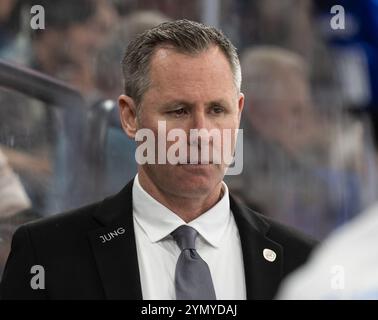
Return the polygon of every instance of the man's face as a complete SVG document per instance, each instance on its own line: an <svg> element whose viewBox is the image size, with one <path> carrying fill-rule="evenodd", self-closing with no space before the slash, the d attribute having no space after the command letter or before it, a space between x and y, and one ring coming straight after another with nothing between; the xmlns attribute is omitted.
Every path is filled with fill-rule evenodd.
<svg viewBox="0 0 378 320"><path fill-rule="evenodd" d="M222 133L224 129L231 129L233 136L239 125L240 116L243 106L244 98L235 87L231 68L226 58L219 48L214 46L197 55L189 55L180 53L171 48L159 48L152 57L150 65L150 85L143 97L137 122L137 129L147 128L151 129L157 138L158 132L158 121L165 121L167 133L172 129L179 129L184 130L188 138L186 142L187 148L194 141L189 139L191 129L218 129ZM166 193L179 196L194 197L212 192L219 185L223 178L225 170L225 164L212 164L210 151L210 164L146 164L139 167L140 171L147 175L157 188ZM167 142L166 151L171 145L176 142ZM201 149L201 144L194 144L196 148Z"/></svg>

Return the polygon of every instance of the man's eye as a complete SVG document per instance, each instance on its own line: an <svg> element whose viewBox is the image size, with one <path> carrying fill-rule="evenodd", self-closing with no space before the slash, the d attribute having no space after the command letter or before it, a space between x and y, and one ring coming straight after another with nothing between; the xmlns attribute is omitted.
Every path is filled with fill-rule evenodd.
<svg viewBox="0 0 378 320"><path fill-rule="evenodd" d="M217 114L223 113L224 112L224 108L221 106L213 106L211 112Z"/></svg>
<svg viewBox="0 0 378 320"><path fill-rule="evenodd" d="M178 117L182 116L186 114L186 110L184 108L181 108L167 112L170 114L176 117Z"/></svg>

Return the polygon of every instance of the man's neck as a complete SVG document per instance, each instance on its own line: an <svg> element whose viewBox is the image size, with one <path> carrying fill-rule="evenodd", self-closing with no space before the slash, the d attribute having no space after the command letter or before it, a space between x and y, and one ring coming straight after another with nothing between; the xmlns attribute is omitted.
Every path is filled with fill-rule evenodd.
<svg viewBox="0 0 378 320"><path fill-rule="evenodd" d="M195 219L214 206L223 196L222 183L220 183L208 194L202 194L197 196L187 197L167 193L157 187L143 171L138 173L139 183L145 191L157 201L169 209L182 219L187 223Z"/></svg>

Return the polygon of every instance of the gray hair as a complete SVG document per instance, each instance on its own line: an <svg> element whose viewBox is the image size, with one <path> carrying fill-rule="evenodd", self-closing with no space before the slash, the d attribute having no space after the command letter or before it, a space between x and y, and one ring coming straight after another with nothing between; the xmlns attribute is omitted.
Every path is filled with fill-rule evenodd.
<svg viewBox="0 0 378 320"><path fill-rule="evenodd" d="M149 76L148 78L151 57L154 53L156 48L167 43L180 52L188 54L199 54L214 45L221 49L230 64L234 79L235 87L240 91L241 81L241 75L240 64L236 49L228 38L220 31L213 27L207 26L200 23L187 20L178 20L176 21L163 23L141 34L128 45L122 64L125 86L125 94L133 98L137 106L139 105L150 84Z"/></svg>

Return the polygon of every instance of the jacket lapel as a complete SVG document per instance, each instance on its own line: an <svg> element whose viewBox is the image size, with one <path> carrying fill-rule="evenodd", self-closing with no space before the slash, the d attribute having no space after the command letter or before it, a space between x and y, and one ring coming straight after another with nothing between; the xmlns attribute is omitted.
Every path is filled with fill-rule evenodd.
<svg viewBox="0 0 378 320"><path fill-rule="evenodd" d="M103 226L98 229L92 231L88 234L91 244L100 277L101 278L105 293L107 299L142 299L142 294L140 280L133 222L132 195L132 191L133 179L123 190L113 197L105 199L98 209L94 214L94 218Z"/></svg>
<svg viewBox="0 0 378 320"><path fill-rule="evenodd" d="M270 227L268 223L261 218L255 212L243 207L239 204L230 196L230 204L236 223L238 227L241 240L245 272L245 277L247 293L247 299L273 299L283 274L283 250L282 246L267 237L267 233ZM271 255L272 251L275 253L275 257Z"/></svg>

